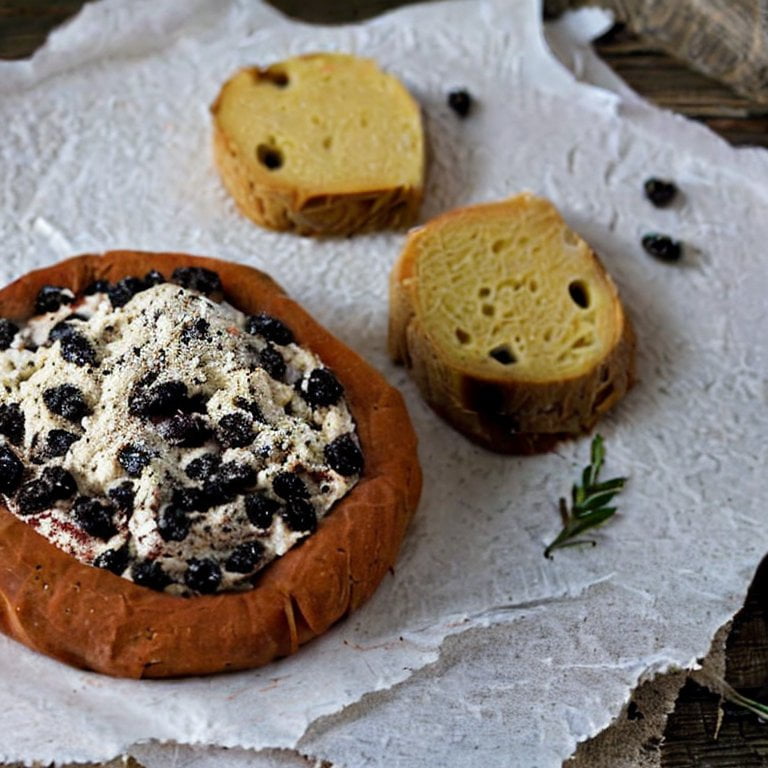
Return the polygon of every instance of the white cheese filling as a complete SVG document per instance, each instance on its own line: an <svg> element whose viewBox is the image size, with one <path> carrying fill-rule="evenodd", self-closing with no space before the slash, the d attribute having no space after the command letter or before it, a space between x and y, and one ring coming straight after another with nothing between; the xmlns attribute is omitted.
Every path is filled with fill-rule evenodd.
<svg viewBox="0 0 768 768"><path fill-rule="evenodd" d="M358 480L359 471L341 473L330 467L326 447L347 434L357 447L353 419L343 397L328 405L307 402L298 385L324 364L311 352L294 343L278 344L246 331L247 318L232 307L168 282L138 293L124 307L114 308L103 292L28 321L0 357L1 403L18 405L24 417L24 438L16 447L3 435L0 442L12 448L24 465L24 486L6 499L10 510L65 552L90 565L117 551L128 556L124 568L110 569L131 580L137 563L157 562L167 583L154 586L178 595L198 592L186 575L192 561L205 561L218 584L201 592L250 588L254 574L270 561L286 552L309 531L295 529L290 507L309 505L319 520ZM49 466L64 467L76 481L77 495L50 504L30 514L20 500L25 488ZM148 416L132 413L128 405L148 378L145 389L173 381L185 384L188 398L168 412ZM251 479L218 497L205 479L185 473L192 461L214 453L224 465L245 468ZM47 342L50 329L76 312L80 317L67 321L90 342L96 361L81 365L64 359L61 340ZM209 494L207 504L178 512L187 534L162 535L158 522L168 510L177 489L199 489ZM108 536L89 535L73 512L80 497L96 500L110 511L113 529ZM62 385L77 387L90 413L74 419L52 412L44 393ZM194 447L175 445L166 436L170 417L191 414L208 434ZM263 496L275 511L267 528L255 524L246 511L248 496ZM306 491L299 502L273 489L273 479L282 473L294 473ZM63 456L51 457L45 446L51 430L65 430L78 436ZM256 541L257 561L251 569L229 569L236 547ZM247 442L221 439L221 419L231 415L246 425ZM267 346L285 361L285 373L274 378L259 364L260 354ZM119 457L126 448L138 448L148 458L146 465L129 473ZM108 492L130 482L134 500L129 510L118 510Z"/></svg>

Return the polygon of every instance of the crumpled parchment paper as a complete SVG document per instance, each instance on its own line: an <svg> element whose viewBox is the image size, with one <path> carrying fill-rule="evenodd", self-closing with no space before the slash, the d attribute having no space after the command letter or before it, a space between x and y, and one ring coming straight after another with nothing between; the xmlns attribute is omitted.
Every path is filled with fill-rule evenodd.
<svg viewBox="0 0 768 768"><path fill-rule="evenodd" d="M241 261L267 270L320 320L403 389L419 436L426 480L424 496L395 572L362 610L293 657L257 671L205 679L158 682L119 681L69 669L0 636L0 759L63 762L107 759L140 742L174 742L196 748L136 748L148 765L292 764L287 747L341 766L558 766L577 744L610 724L637 683L667 669L693 666L707 651L714 632L735 613L768 542L764 508L768 421L767 285L768 155L762 150L735 150L704 128L645 104L594 64L565 26L550 31L560 58L600 86L581 82L548 51L536 0L433 3L409 7L357 26L319 27L288 21L265 5L235 0L109 0L88 6L29 62L0 63L0 249L0 280L74 253L120 247L183 250ZM403 240L399 233L317 241L263 231L236 213L212 166L208 107L222 82L238 67L328 48L369 55L403 79L424 108L431 155L424 218L460 204L497 199L525 189L551 197L574 227L594 245L617 282L638 334L638 385L600 428L608 448L606 473L630 476L617 518L596 534L597 546L562 550L546 561L542 550L559 530L557 498L566 494L588 457L589 439L566 443L548 455L525 458L496 456L471 445L428 411L404 372L386 357L387 274ZM662 231L686 241L685 259L674 267L653 261L638 244L645 232ZM668 210L655 210L643 197L642 183L651 174L676 180L683 196ZM446 107L446 91L461 85L477 99L474 114L462 121Z"/></svg>

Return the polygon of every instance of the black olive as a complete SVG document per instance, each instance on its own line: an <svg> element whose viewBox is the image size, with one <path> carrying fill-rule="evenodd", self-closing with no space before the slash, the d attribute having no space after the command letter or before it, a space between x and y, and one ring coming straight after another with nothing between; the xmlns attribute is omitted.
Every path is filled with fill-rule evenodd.
<svg viewBox="0 0 768 768"><path fill-rule="evenodd" d="M0 351L7 350L11 345L15 336L19 330L18 326L7 318L0 317Z"/></svg>
<svg viewBox="0 0 768 768"><path fill-rule="evenodd" d="M246 495L244 500L246 513L251 523L258 528L264 530L268 529L272 524L275 513L281 508L280 503L260 493Z"/></svg>
<svg viewBox="0 0 768 768"><path fill-rule="evenodd" d="M5 436L13 445L20 445L23 440L25 431L25 419L18 403L8 403L6 404L0 404L0 434Z"/></svg>
<svg viewBox="0 0 768 768"><path fill-rule="evenodd" d="M254 441L255 437L252 420L240 413L231 413L223 416L220 420L217 429L217 439L226 447L243 447L249 445Z"/></svg>
<svg viewBox="0 0 768 768"><path fill-rule="evenodd" d="M43 391L43 399L50 412L61 416L70 421L76 422L91 413L80 389L72 385L64 384Z"/></svg>
<svg viewBox="0 0 768 768"><path fill-rule="evenodd" d="M74 295L69 289L58 286L48 285L44 285L38 292L35 302L35 311L38 315L57 311L64 304L68 305L72 303L74 299Z"/></svg>
<svg viewBox="0 0 768 768"><path fill-rule="evenodd" d="M188 536L191 524L188 516L186 512L178 507L170 505L162 509L159 514L157 520L157 528L161 538L165 541L182 541Z"/></svg>
<svg viewBox="0 0 768 768"><path fill-rule="evenodd" d="M222 291L222 284L219 276L215 271L200 267L181 267L174 270L172 277L173 282L185 288L197 291L206 295L218 293Z"/></svg>
<svg viewBox="0 0 768 768"><path fill-rule="evenodd" d="M96 557L93 563L95 567L107 570L117 575L121 575L127 566L129 561L129 553L128 548L124 546L119 549L108 549L104 551Z"/></svg>
<svg viewBox="0 0 768 768"><path fill-rule="evenodd" d="M221 570L219 565L214 561L207 558L199 559L193 558L188 561L188 567L184 577L185 584L192 590L204 594L210 594L216 592L221 581Z"/></svg>
<svg viewBox="0 0 768 768"><path fill-rule="evenodd" d="M149 560L135 562L131 569L131 577L136 584L160 591L164 590L171 583L171 579L158 562Z"/></svg>
<svg viewBox="0 0 768 768"><path fill-rule="evenodd" d="M225 563L226 570L237 573L249 573L254 570L264 556L265 550L264 546L258 541L251 541L239 545L232 553Z"/></svg>
<svg viewBox="0 0 768 768"><path fill-rule="evenodd" d="M644 249L648 254L661 261L671 263L679 261L682 256L682 243L669 237L670 236L654 233L650 233L645 235L642 239L642 245Z"/></svg>
<svg viewBox="0 0 768 768"><path fill-rule="evenodd" d="M350 434L344 434L337 438L325 447L324 454L326 460L333 470L344 476L351 476L360 473L363 468L363 456L357 444Z"/></svg>
<svg viewBox="0 0 768 768"><path fill-rule="evenodd" d="M0 493L11 495L18 489L21 484L24 468L22 463L15 453L7 445L0 445Z"/></svg>
<svg viewBox="0 0 768 768"><path fill-rule="evenodd" d="M91 536L106 541L116 534L117 530L114 524L113 517L115 510L111 505L103 504L97 500L86 496L81 496L75 500L72 512L74 520L78 526Z"/></svg>
<svg viewBox="0 0 768 768"><path fill-rule="evenodd" d="M329 406L337 403L343 393L343 388L333 373L328 368L315 368L307 378L302 380L296 385L300 395L307 403L313 407Z"/></svg>
<svg viewBox="0 0 768 768"><path fill-rule="evenodd" d="M280 345L291 344L294 340L294 336L291 330L279 319L265 313L260 313L248 318L245 327L248 333L261 336L267 340Z"/></svg>
<svg viewBox="0 0 768 768"><path fill-rule="evenodd" d="M647 198L655 207L660 208L666 207L672 202L676 195L678 190L675 184L654 177L647 179L644 183L644 191Z"/></svg>
<svg viewBox="0 0 768 768"><path fill-rule="evenodd" d="M463 118L468 116L471 110L473 101L469 92L465 89L458 89L449 91L447 99L448 106L459 116Z"/></svg>

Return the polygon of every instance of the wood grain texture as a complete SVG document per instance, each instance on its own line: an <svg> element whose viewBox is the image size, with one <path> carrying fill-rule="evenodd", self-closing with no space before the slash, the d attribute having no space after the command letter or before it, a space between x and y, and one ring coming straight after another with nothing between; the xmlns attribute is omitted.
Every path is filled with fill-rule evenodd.
<svg viewBox="0 0 768 768"><path fill-rule="evenodd" d="M736 146L757 146L768 147L768 105L760 104L734 91L726 85L693 70L683 62L670 56L645 38L639 37L624 24L619 23L594 43L595 50L631 88L656 105L672 110L703 123Z"/></svg>
<svg viewBox="0 0 768 768"><path fill-rule="evenodd" d="M691 69L665 52L652 27L639 37L628 26L618 28L595 45L598 52L636 91L655 103L701 121L734 144L768 146L768 108ZM768 727L751 715L727 706L718 736L714 738L719 698L691 682L683 688L661 744L648 742L649 751L659 748L663 767L671 768L768 768ZM768 563L763 562L744 608L735 620L728 642L727 678L733 686L761 700L768 701ZM21 58L29 55L43 42L52 27L64 21L82 6L82 0L0 0L0 58ZM394 0L275 0L275 5L290 15L300 15L307 21L330 23L362 19L405 3ZM661 10L662 14L684 5L691 13L718 5L737 13L750 5L761 12L751 30L757 39L754 50L761 51L760 36L765 40L766 0L656 0L655 4L670 6ZM585 0L546 0L546 9L551 15ZM592 0L592 4L612 5L618 10L631 0ZM762 71L762 88L768 83L768 72ZM108 768L115 768L123 762L112 761ZM643 6L643 0L634 0L632 6ZM139 768L133 760L128 765Z"/></svg>
<svg viewBox="0 0 768 768"><path fill-rule="evenodd" d="M683 688L665 729L661 760L661 768L766 768L768 764L768 725L746 710L721 701L719 696L689 680ZM768 557L759 567L743 608L735 618L726 646L726 680L744 695L762 702L768 701L768 577Z"/></svg>
<svg viewBox="0 0 768 768"><path fill-rule="evenodd" d="M760 103L768 104L768 0L646 0L547 0L547 10L551 15L570 7L597 5L612 10L618 20L625 22L635 32L672 55L687 62L699 71L731 86L738 92Z"/></svg>

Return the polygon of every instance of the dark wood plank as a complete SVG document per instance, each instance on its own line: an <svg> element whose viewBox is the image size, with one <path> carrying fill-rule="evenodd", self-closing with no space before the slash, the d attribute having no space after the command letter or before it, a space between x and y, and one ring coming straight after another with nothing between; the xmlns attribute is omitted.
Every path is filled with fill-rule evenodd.
<svg viewBox="0 0 768 768"><path fill-rule="evenodd" d="M690 681L682 689L665 731L662 753L662 768L768 768L768 725L746 710L721 701L719 696ZM729 683L744 695L759 701L768 702L768 567L768 557L760 566L748 594L744 607L735 618L727 643L727 662L726 677ZM722 708L722 718L718 727L719 709Z"/></svg>
<svg viewBox="0 0 768 768"><path fill-rule="evenodd" d="M84 4L83 0L1 0L0 5L0 59L17 59L27 57L44 43L51 29L65 21L77 12Z"/></svg>
<svg viewBox="0 0 768 768"><path fill-rule="evenodd" d="M545 8L550 14L568 7L598 5L613 11L617 20L627 23L634 32L669 54L685 61L698 71L722 81L750 99L768 105L768 9L764 0L642 0L545 0Z"/></svg>
<svg viewBox="0 0 768 768"><path fill-rule="evenodd" d="M736 93L727 86L691 69L682 62L669 56L660 49L639 38L623 24L617 24L610 32L595 42L595 49L614 71L636 91L659 106L673 110L704 123L733 144L739 146L747 145L768 147L768 105L762 105Z"/></svg>

